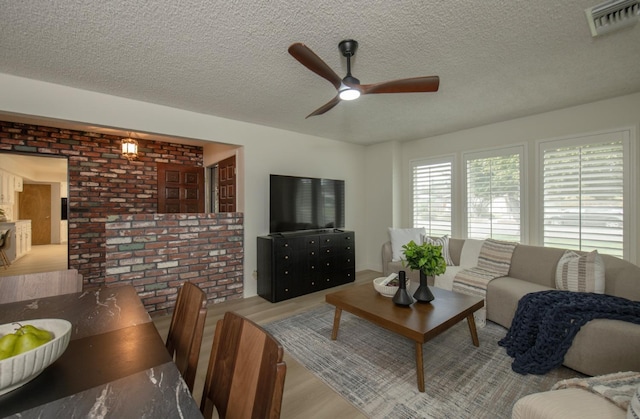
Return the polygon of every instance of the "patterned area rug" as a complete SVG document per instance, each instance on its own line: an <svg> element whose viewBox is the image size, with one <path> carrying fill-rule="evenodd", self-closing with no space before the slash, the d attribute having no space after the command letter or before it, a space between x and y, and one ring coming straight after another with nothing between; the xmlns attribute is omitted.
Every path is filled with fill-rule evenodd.
<svg viewBox="0 0 640 419"><path fill-rule="evenodd" d="M484 329L478 329L480 347L473 346L467 324L465 320L423 345L426 393L418 393L416 380L414 341L399 336L343 311L337 342L330 340L334 310L334 306L324 306L263 326L279 340L289 354L368 416L374 418L510 418L513 404L524 395L549 389L559 380L584 376L563 366L544 375L521 375L511 370L511 359L497 342L506 335L506 329L489 321Z"/></svg>

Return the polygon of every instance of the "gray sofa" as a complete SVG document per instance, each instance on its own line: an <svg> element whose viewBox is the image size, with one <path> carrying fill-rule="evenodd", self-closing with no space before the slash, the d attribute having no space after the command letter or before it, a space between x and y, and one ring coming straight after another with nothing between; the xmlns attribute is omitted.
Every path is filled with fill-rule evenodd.
<svg viewBox="0 0 640 419"><path fill-rule="evenodd" d="M587 323L578 333L564 359L564 365L587 375L598 375L622 371L640 371L640 325L616 320L596 319ZM523 245L518 245L513 254L508 276L497 278L490 282L487 289L486 304L486 315L488 320L509 328L520 298L528 293L555 288L556 265L566 249ZM602 255L605 265L605 293L640 302L640 267L628 262L612 256ZM392 260L391 242L386 242L382 248L383 276L404 269L412 281L418 281L419 273L403 268L401 262ZM452 261L459 265L465 240L451 238L448 243ZM436 277L435 282L431 281L431 285L440 283ZM462 268L450 267L454 271Z"/></svg>

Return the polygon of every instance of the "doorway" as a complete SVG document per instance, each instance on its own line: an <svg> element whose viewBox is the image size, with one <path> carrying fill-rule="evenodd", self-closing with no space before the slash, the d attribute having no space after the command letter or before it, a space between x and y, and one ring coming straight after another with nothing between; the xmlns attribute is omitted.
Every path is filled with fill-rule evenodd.
<svg viewBox="0 0 640 419"><path fill-rule="evenodd" d="M4 211L8 221L1 224L2 230L13 229L13 244L19 245L8 269L0 268L0 276L8 276L50 271L68 269L68 223L63 214L63 206L68 196L68 161L66 157L62 157L4 152L0 152L0 169L20 180L21 187L11 192L10 198L5 200L0 206Z"/></svg>

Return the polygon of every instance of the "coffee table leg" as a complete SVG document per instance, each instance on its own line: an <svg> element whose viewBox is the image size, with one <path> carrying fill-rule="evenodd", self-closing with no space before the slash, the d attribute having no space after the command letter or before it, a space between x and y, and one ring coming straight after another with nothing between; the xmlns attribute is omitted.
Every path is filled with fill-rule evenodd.
<svg viewBox="0 0 640 419"><path fill-rule="evenodd" d="M479 341L477 333L477 331L473 314L470 314L467 318L469 328L474 346L478 347L479 345Z"/></svg>
<svg viewBox="0 0 640 419"><path fill-rule="evenodd" d="M334 316L334 320L332 334L331 338L332 340L336 340L337 338L340 321L342 309L336 307Z"/></svg>
<svg viewBox="0 0 640 419"><path fill-rule="evenodd" d="M424 372L423 361L423 350L422 343L418 342L415 342L416 363L417 377L418 390L421 392L425 392Z"/></svg>

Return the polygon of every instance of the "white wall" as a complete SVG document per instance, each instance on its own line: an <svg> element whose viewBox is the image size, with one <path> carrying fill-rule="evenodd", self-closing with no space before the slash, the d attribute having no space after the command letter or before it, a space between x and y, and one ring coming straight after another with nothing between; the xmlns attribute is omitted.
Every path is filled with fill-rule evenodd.
<svg viewBox="0 0 640 419"><path fill-rule="evenodd" d="M346 228L356 232L356 270L365 269L364 237L365 223L362 215L365 210L365 147L300 134L181 110L48 83L0 74L0 111L77 122L106 127L114 127L128 130L238 145L243 147L243 174L245 229L245 296L256 295L256 280L252 277L257 265L256 236L268 234L268 181L270 173L342 179L346 180Z"/></svg>

